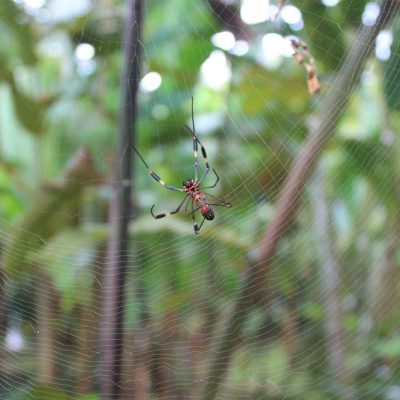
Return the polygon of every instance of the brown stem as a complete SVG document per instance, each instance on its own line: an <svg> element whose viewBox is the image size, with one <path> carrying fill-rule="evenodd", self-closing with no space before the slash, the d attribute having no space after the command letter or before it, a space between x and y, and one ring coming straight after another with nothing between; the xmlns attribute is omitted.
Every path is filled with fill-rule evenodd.
<svg viewBox="0 0 400 400"><path fill-rule="evenodd" d="M126 267L128 262L128 247L129 239L128 226L131 214L131 186L132 152L131 147L135 132L137 108L137 92L140 73L139 56L142 21L143 0L128 0L128 16L126 22L123 40L124 45L124 67L121 80L121 111L119 125L119 139L117 156L115 166L115 181L113 197L110 206L110 233L107 250L107 261L104 273L103 292L102 336L101 345L101 391L103 400L117 399L121 391L121 368L123 348L123 330L124 294Z"/></svg>
<svg viewBox="0 0 400 400"><path fill-rule="evenodd" d="M289 228L298 208L300 199L309 176L328 139L332 137L336 124L344 109L352 92L357 85L365 63L372 50L377 35L392 19L398 8L398 0L386 0L381 3L381 13L375 25L371 27L362 27L349 50L335 81L329 92L321 101L321 110L313 125L309 136L302 150L294 161L277 203L276 211L263 238L254 252L250 254L245 278L231 316L226 327L225 333L217 347L206 378L202 400L214 400L226 373L241 330L252 305L252 299L257 291L264 286L268 271L273 263L278 244Z"/></svg>

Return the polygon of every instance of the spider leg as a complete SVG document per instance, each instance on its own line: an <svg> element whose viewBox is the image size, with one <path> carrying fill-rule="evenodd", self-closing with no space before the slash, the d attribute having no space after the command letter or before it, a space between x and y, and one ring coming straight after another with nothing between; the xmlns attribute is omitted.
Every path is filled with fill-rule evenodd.
<svg viewBox="0 0 400 400"><path fill-rule="evenodd" d="M189 216L193 214L201 208L198 207L194 209L193 206L194 205L193 200L191 202L188 202L186 203L184 211L185 216ZM188 212L188 209L189 203L191 204L191 212Z"/></svg>
<svg viewBox="0 0 400 400"><path fill-rule="evenodd" d="M208 189L215 188L218 183L220 179L219 175L216 172L214 168L212 169L216 177L216 180L213 185L209 186L207 186L201 189Z"/></svg>
<svg viewBox="0 0 400 400"><path fill-rule="evenodd" d="M185 214L186 216L193 215L201 208L199 207L198 207L194 209L193 208L192 206L192 211L189 213Z"/></svg>
<svg viewBox="0 0 400 400"><path fill-rule="evenodd" d="M195 181L198 181L198 143L196 138L193 138L193 146L195 162L194 163L194 169Z"/></svg>
<svg viewBox="0 0 400 400"><path fill-rule="evenodd" d="M227 201L222 198L217 197L209 193L205 192L204 193L207 197L208 198L210 197L213 202L214 200L214 203L208 203L209 205L216 206L221 206L230 207L232 206L230 202Z"/></svg>
<svg viewBox="0 0 400 400"><path fill-rule="evenodd" d="M193 132L193 148L195 161L194 163L194 167L195 181L198 181L198 141L196 135L194 134L195 130L194 115L194 99L192 95L192 124L193 130L188 129L192 132L191 133Z"/></svg>
<svg viewBox="0 0 400 400"><path fill-rule="evenodd" d="M202 176L199 181L200 183L206 177L210 169L210 166L208 162L207 154L205 148L198 138L194 131L188 126L186 124L185 126L188 130L193 136L193 145L195 157L195 178L198 177L198 169L197 152L198 144L200 144L201 150L202 155L206 166L206 168Z"/></svg>
<svg viewBox="0 0 400 400"><path fill-rule="evenodd" d="M152 206L150 211L151 211L153 218L158 219L166 217L166 216L178 213L183 205L188 199L189 198L187 194L186 196L174 211L164 213L156 214L153 213L153 208L154 210L155 205Z"/></svg>
<svg viewBox="0 0 400 400"><path fill-rule="evenodd" d="M199 181L200 182L206 177L209 171L210 167L208 162L207 155L205 148L197 136L195 132L194 115L194 100L192 96L192 125L193 129L186 125L185 126L192 135L193 137L193 146L195 161L194 167L195 169L195 180L198 181L198 144L200 144L202 156L203 156L206 167L206 169L203 174Z"/></svg>
<svg viewBox="0 0 400 400"><path fill-rule="evenodd" d="M191 214L188 214L188 211L187 213L189 204L190 203L192 202L188 202L187 202L184 209L184 214L187 216Z"/></svg>
<svg viewBox="0 0 400 400"><path fill-rule="evenodd" d="M156 172L152 171L150 167L138 151L133 145L131 145L133 150L135 151L147 169L147 170L150 175L154 180L162 185L166 188L170 190L181 192L184 192L184 189L175 187L167 184L162 180Z"/></svg>
<svg viewBox="0 0 400 400"><path fill-rule="evenodd" d="M207 154L205 148L200 141L195 133L189 126L185 125L185 126L192 135L193 137L193 146L195 161L194 167L195 169L195 180L198 180L198 144L200 144L202 156L203 156L206 165L206 169L201 178L200 181L204 179L204 178L207 174L210 168L208 161Z"/></svg>
<svg viewBox="0 0 400 400"><path fill-rule="evenodd" d="M214 206L223 206L228 208L232 207L231 203L227 202L226 202L223 200L222 199L220 203L209 203L209 205Z"/></svg>
<svg viewBox="0 0 400 400"><path fill-rule="evenodd" d="M202 223L201 221L200 227L199 225L198 227L196 222L197 229L196 227L195 233L198 234L206 218L203 218Z"/></svg>
<svg viewBox="0 0 400 400"><path fill-rule="evenodd" d="M194 226L194 233L197 234L198 232L198 225L195 218L195 214L193 210L193 201L191 204L191 211L192 219Z"/></svg>
<svg viewBox="0 0 400 400"><path fill-rule="evenodd" d="M190 214L192 214L193 225L194 231L195 234L198 235L205 219L204 217L203 220L200 225L200 227L197 223L195 215L198 209L199 208L193 209L193 201L191 206L192 208L192 210Z"/></svg>

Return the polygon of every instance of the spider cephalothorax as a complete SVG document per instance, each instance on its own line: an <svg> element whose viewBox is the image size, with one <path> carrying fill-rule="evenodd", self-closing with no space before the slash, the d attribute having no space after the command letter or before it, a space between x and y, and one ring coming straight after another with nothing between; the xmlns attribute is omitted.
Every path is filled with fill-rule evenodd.
<svg viewBox="0 0 400 400"><path fill-rule="evenodd" d="M196 184L194 180L189 178L184 181L183 182L183 186L185 191L190 191L194 189L195 189Z"/></svg>
<svg viewBox="0 0 400 400"><path fill-rule="evenodd" d="M198 138L195 132L193 113L193 97L192 100L192 117L193 129L186 127L192 135L193 139L193 148L195 161L194 166L194 179L189 178L183 181L183 187L179 188L166 184L155 172L151 170L149 166L145 161L136 148L132 146L133 150L136 152L147 169L152 178L168 189L173 191L184 192L186 195L179 205L176 210L169 212L157 214L153 214L154 204L151 208L151 214L156 220L179 212L185 203L184 211L186 215L191 215L194 223L194 232L198 234L205 220L213 220L215 215L211 206L220 206L231 207L230 203L220 199L213 203L209 203L206 196L212 196L205 193L203 189L210 189L216 187L219 180L219 176L214 169L211 170L215 173L216 180L213 185L209 186L201 187L201 182L205 179L209 172L210 168L207 157L206 150ZM205 169L199 180L198 155L198 145L200 145L201 153L205 163ZM199 210L203 217L203 221L198 225L195 218L195 213ZM189 204L192 206L190 211L187 209Z"/></svg>

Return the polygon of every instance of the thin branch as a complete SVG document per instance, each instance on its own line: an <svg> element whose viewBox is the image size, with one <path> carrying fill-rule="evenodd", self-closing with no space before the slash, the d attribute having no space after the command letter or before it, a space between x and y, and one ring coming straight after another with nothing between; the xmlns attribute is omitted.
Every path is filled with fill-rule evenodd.
<svg viewBox="0 0 400 400"><path fill-rule="evenodd" d="M349 97L358 83L365 63L368 57L372 52L377 34L390 22L398 9L398 0L386 0L381 3L381 14L373 27L362 27L348 52L336 79L329 92L322 101L320 112L315 120L309 136L303 149L295 160L279 197L275 214L263 238L256 249L249 256L245 279L241 288L240 292L224 334L217 347L205 380L204 391L202 395L203 400L214 400L228 369L232 355L236 347L237 340L253 302L252 300L265 284L268 272L273 263L279 242L288 230L299 206L300 199L310 174L316 161L322 152L326 143L334 133L336 124L347 104Z"/></svg>
<svg viewBox="0 0 400 400"><path fill-rule="evenodd" d="M102 340L101 367L101 391L103 400L117 399L121 391L121 370L123 343L124 286L128 256L128 249L129 237L128 226L131 215L131 206L132 154L131 147L135 132L137 108L137 95L140 65L139 56L142 21L143 0L128 0L128 14L123 38L124 48L124 67L121 80L121 111L119 125L118 149L115 170L115 181L113 198L110 207L110 233L107 251L107 261L104 276L103 293Z"/></svg>

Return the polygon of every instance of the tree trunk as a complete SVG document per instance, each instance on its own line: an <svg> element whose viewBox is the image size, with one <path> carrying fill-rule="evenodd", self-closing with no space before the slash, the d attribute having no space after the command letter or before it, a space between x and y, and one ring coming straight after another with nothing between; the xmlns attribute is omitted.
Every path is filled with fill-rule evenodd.
<svg viewBox="0 0 400 400"><path fill-rule="evenodd" d="M121 79L121 112L120 117L118 147L115 165L115 182L113 190L113 198L110 205L110 232L107 251L107 261L104 274L103 293L101 356L101 392L103 400L117 399L121 392L121 368L123 351L124 293L126 269L128 262L128 246L129 242L128 225L131 217L132 143L134 141L137 109L137 92L140 73L139 52L141 44L141 35L143 0L128 0L128 13L123 40L124 46L124 66Z"/></svg>

